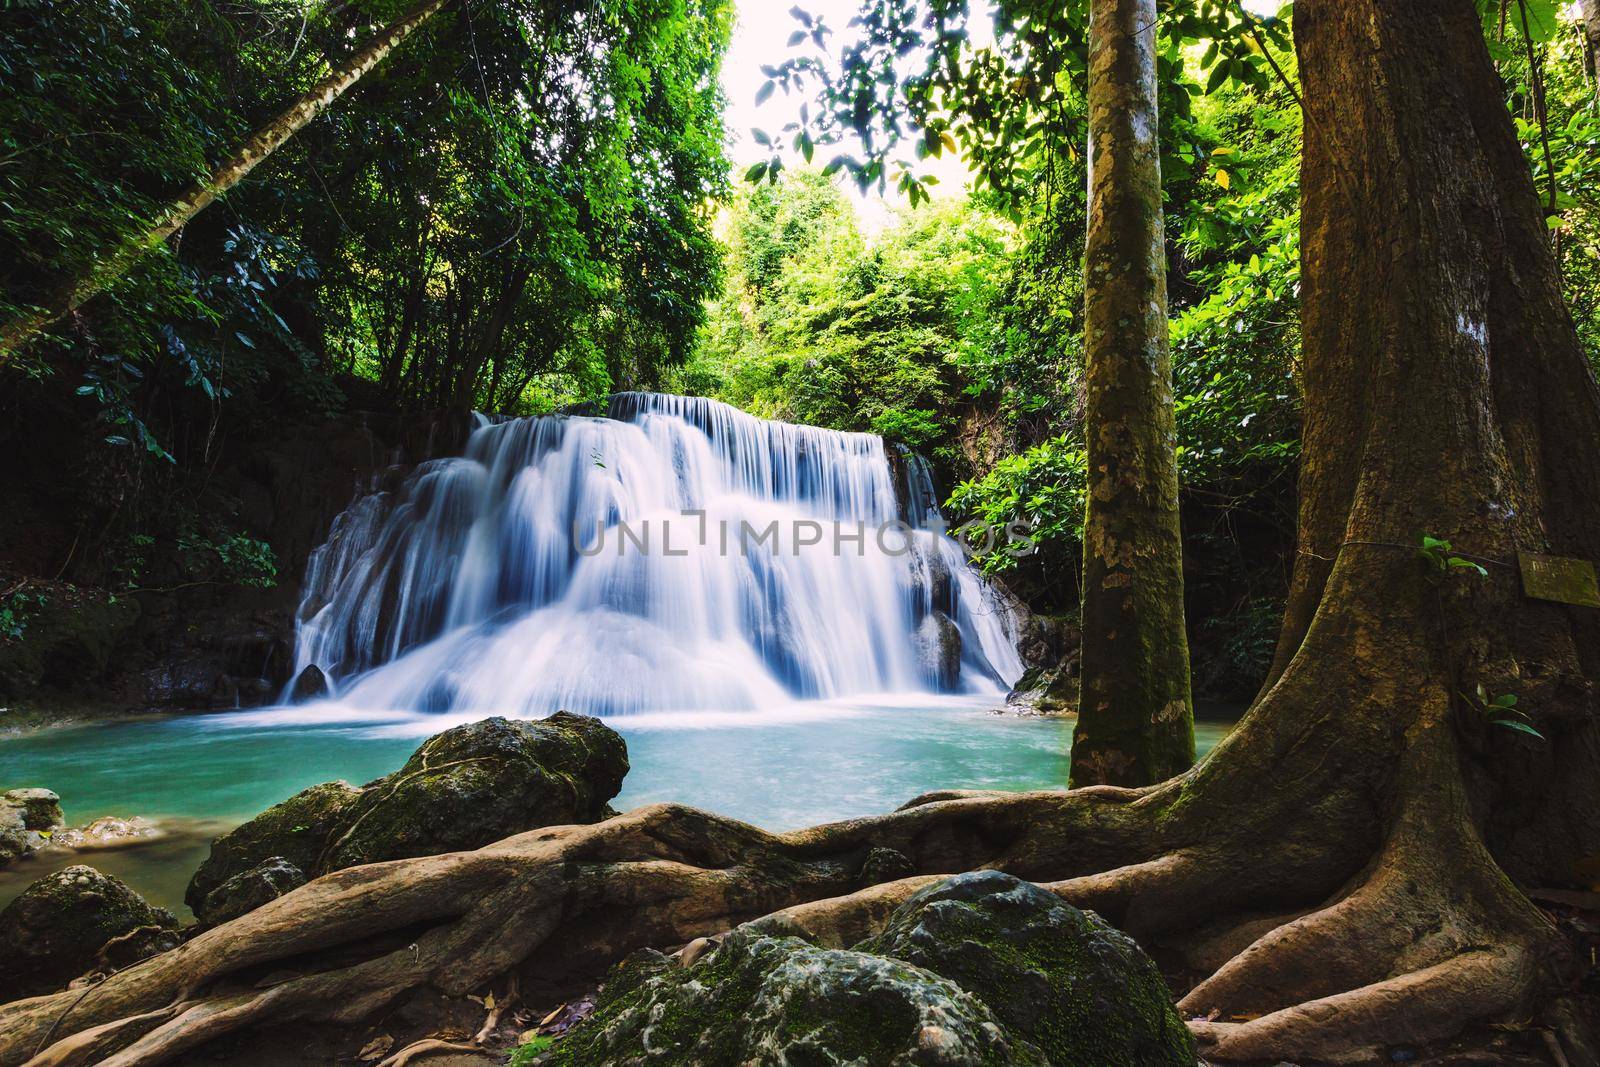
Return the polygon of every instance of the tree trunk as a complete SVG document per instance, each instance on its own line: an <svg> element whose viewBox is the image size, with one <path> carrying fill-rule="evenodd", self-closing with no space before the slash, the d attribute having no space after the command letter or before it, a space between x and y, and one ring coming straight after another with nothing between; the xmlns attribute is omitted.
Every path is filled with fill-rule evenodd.
<svg viewBox="0 0 1600 1067"><path fill-rule="evenodd" d="M1193 764L1194 747L1188 652L1185 635L1173 402L1169 353L1156 89L1155 0L1095 0L1091 5L1089 77L1090 174L1085 297L1087 506L1085 522L1080 709L1069 771L1072 785L1143 785L1170 778Z"/></svg>
<svg viewBox="0 0 1600 1067"><path fill-rule="evenodd" d="M0 1064L160 1064L251 1025L326 1022L357 1027L411 992L479 994L500 977L591 972L640 945L670 946L747 920L837 946L856 943L930 876L990 865L1035 880L1072 903L1094 908L1179 967L1208 975L1181 1001L1210 1061L1327 1061L1450 1037L1472 1022L1527 1020L1564 975L1564 942L1523 888L1591 885L1600 866L1600 611L1524 597L1514 561L1517 550L1600 557L1600 394L1561 298L1539 204L1471 4L1463 0L1300 0L1295 35L1306 93L1302 255L1306 416L1300 551L1276 677L1232 735L1187 774L1155 786L1011 794L933 793L892 814L777 835L681 807L658 804L591 826L536 830L476 851L338 871L99 984L0 1007ZM1492 723L1474 693L1514 694L1546 741ZM1489 572L1437 567L1416 552L1423 533L1448 538ZM873 886L865 856L876 846L901 851L918 876Z"/></svg>
<svg viewBox="0 0 1600 1067"><path fill-rule="evenodd" d="M0 328L0 367L40 333L123 276L129 269L221 195L243 180L257 165L313 119L317 117L449 1L445 0L420 0L407 13L380 32L352 57L294 100L288 107L252 134L233 154L175 199L149 228L127 240L114 252L97 260L85 273L65 285L48 303L24 314Z"/></svg>
<svg viewBox="0 0 1600 1067"><path fill-rule="evenodd" d="M1600 108L1600 0L1579 0L1586 44L1586 65L1594 81L1596 98L1596 106Z"/></svg>

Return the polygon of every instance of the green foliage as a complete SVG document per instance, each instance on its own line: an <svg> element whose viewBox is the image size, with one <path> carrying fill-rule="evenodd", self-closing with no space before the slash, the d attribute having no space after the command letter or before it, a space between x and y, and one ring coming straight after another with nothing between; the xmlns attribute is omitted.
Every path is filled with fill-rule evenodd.
<svg viewBox="0 0 1600 1067"><path fill-rule="evenodd" d="M173 402L228 409L245 422L269 398L278 416L288 396L312 412L339 404L330 376L353 372L414 403L528 409L601 394L617 383L647 384L686 353L718 274L706 203L724 184L720 96L714 82L732 23L727 0L617 0L575 21L556 0L447 7L319 120L266 159L246 182L26 356L26 373L68 380L100 414L105 444L181 463ZM395 0L307 6L288 0L211 3L16 0L22 12L0 35L0 316L39 301L154 217L167 198L404 6Z"/></svg>
<svg viewBox="0 0 1600 1067"><path fill-rule="evenodd" d="M241 535L227 471L256 443L346 407L548 410L624 387L649 387L688 353L720 274L710 204L726 187L718 71L732 25L730 0L602 0L577 14L562 0L448 4L333 106L121 279L0 370L0 401L17 419L18 440L59 432L39 508L85 536L69 542L67 579L119 589L220 581L266 586L276 567L259 543ZM401 0L316 4L294 0L12 0L0 25L0 318L42 302L157 216L167 201L411 4Z"/></svg>
<svg viewBox="0 0 1600 1067"><path fill-rule="evenodd" d="M995 278L1005 273L1015 233L1009 224L968 204L945 203L905 216L870 243L858 231L850 205L830 179L815 171L790 170L782 180L742 192L727 218L729 257L724 290L714 302L693 361L676 379L680 387L712 394L756 413L842 429L874 432L948 460L953 459L955 428L971 384L964 367L978 363L994 329Z"/></svg>
<svg viewBox="0 0 1600 1067"><path fill-rule="evenodd" d="M846 41L831 45L832 27L799 6L792 11L798 25L789 43L798 53L768 69L767 96L776 89L813 94L817 107L802 118L789 145L772 142L773 154L752 181L781 169L786 147L809 159L816 146L860 145L860 154L836 154L829 167L848 171L862 186L895 187L915 205L932 182L905 153L919 161L953 151L968 161L977 178L1018 222L1032 208L1040 185L1059 187L1057 172L1078 158L1086 138L1084 87L1087 74L1088 5L1034 0L1005 0L991 7L962 0L864 0ZM1210 0L1181 0L1163 5L1158 62L1163 114L1187 120L1192 97L1234 83L1265 92L1273 76L1267 50L1288 48L1288 19L1253 15L1241 5ZM973 34L973 22L992 18L994 33Z"/></svg>
<svg viewBox="0 0 1600 1067"><path fill-rule="evenodd" d="M1008 548L1000 544L975 561L988 574L1004 574L1030 562L1047 572L1070 573L1076 571L1075 549L1081 537L1084 514L1085 457L1081 447L1064 435L1049 439L1017 455L1005 457L982 477L960 483L950 496L949 506L965 519L993 528L1013 527L1023 535ZM1042 557L1035 561L1027 558L1037 553Z"/></svg>
<svg viewBox="0 0 1600 1067"><path fill-rule="evenodd" d="M0 639L16 641L21 639L26 632L29 620L48 603L43 593L32 592L24 588L16 588L0 599Z"/></svg>
<svg viewBox="0 0 1600 1067"><path fill-rule="evenodd" d="M550 1036L537 1034L523 1040L512 1052L510 1062L511 1067L524 1067L539 1062L541 1057L555 1045L557 1038Z"/></svg>
<svg viewBox="0 0 1600 1067"><path fill-rule="evenodd" d="M1527 721L1527 715L1517 707L1518 697L1510 693L1491 695L1485 686L1480 683L1476 687L1474 696L1462 695L1470 707L1490 724L1530 735L1540 740L1546 740L1543 734Z"/></svg>
<svg viewBox="0 0 1600 1067"><path fill-rule="evenodd" d="M190 565L198 568L208 568L218 575L220 581L259 588L271 588L277 584L277 563L273 549L266 542L236 533L223 539L214 541L197 538L180 539L179 550L194 561ZM214 564L206 557L214 557Z"/></svg>
<svg viewBox="0 0 1600 1067"><path fill-rule="evenodd" d="M1457 570L1470 570L1482 577L1487 577L1487 570L1479 564L1461 556L1452 554L1452 545L1449 540L1423 535L1418 552L1419 557L1423 559L1429 570L1434 576L1442 576Z"/></svg>

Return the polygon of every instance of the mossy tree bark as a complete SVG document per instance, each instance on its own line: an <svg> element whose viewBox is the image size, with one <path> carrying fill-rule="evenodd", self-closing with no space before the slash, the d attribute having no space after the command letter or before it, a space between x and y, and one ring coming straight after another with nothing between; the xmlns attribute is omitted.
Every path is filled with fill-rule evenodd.
<svg viewBox="0 0 1600 1067"><path fill-rule="evenodd" d="M1175 431L1168 332L1156 83L1156 0L1092 0L1089 61L1090 168L1085 300L1087 505L1085 522L1080 703L1070 769L1071 785L1146 785L1181 773L1194 762L1193 720L1185 627Z"/></svg>
<svg viewBox="0 0 1600 1067"><path fill-rule="evenodd" d="M1580 10L1583 20L1585 36L1587 65L1595 84L1596 106L1600 106L1600 0L1580 0Z"/></svg>
<svg viewBox="0 0 1600 1067"><path fill-rule="evenodd" d="M334 873L94 987L0 1006L0 1064L156 1064L258 1023L363 1022L415 989L479 993L502 980L595 970L637 946L668 946L745 921L846 946L878 929L892 907L935 876L989 865L1029 878L1117 923L1163 957L1208 976L1185 995L1183 1010L1257 1016L1244 1023L1192 1022L1210 1061L1327 1061L1385 1044L1441 1039L1478 1020L1526 1019L1564 973L1564 940L1522 891L1529 886L1590 884L1600 868L1600 610L1525 599L1511 561L1518 548L1600 558L1600 394L1562 302L1540 208L1471 4L1461 0L1300 0L1295 33L1307 103L1302 242L1306 401L1301 550L1279 661L1266 691L1230 737L1190 772L1150 788L1091 787L1063 793L929 795L890 815L775 835L679 806L651 806L596 825L534 831L473 852L371 865ZM1477 687L1516 695L1547 742L1494 725L1464 696ZM1423 532L1450 539L1489 571L1435 574L1415 551ZM900 851L919 875L872 886L872 848Z"/></svg>
<svg viewBox="0 0 1600 1067"><path fill-rule="evenodd" d="M47 303L6 323L0 330L0 367L53 323L72 312L127 273L140 260L217 199L244 179L255 167L333 103L446 4L449 0L420 0L401 17L377 33L369 42L253 133L238 149L172 201L152 224L127 239L121 246L94 262L86 272L64 285Z"/></svg>

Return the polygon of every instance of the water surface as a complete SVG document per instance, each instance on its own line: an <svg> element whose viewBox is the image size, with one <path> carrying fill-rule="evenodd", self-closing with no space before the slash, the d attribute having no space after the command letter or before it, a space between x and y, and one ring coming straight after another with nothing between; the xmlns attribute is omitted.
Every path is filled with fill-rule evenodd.
<svg viewBox="0 0 1600 1067"><path fill-rule="evenodd" d="M913 703L810 703L779 711L666 713L620 716L607 721L628 740L631 768L615 806L621 809L658 801L685 802L776 830L884 812L930 789L1060 789L1066 779L1072 721L997 714L979 701L918 695ZM73 862L86 862L121 877L153 901L180 911L183 886L205 856L210 838L310 785L340 778L360 784L399 768L422 739L459 721L442 715L345 713L315 706L63 729L0 742L0 788L43 785L60 793L69 824L78 825L103 815L145 816L171 831L165 839L129 848L68 854L47 853L0 870L0 906L35 878ZM1226 731L1224 723L1197 724L1200 751L1208 751Z"/></svg>

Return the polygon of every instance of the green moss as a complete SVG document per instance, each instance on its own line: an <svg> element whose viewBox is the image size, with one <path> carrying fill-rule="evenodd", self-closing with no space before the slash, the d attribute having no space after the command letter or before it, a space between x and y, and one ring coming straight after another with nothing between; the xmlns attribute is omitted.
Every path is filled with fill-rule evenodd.
<svg viewBox="0 0 1600 1067"><path fill-rule="evenodd" d="M1068 906L1040 888L1000 872L983 871L955 877L920 892L895 911L882 934L856 947L860 950L895 956L947 977L984 1001L1011 1031L1041 1048L1052 1064L1086 1067L1173 1067L1195 1063L1191 1037L1172 1004L1170 994L1155 964L1129 939L1094 915Z"/></svg>
<svg viewBox="0 0 1600 1067"><path fill-rule="evenodd" d="M746 1064L831 1065L957 1064L1042 1065L1046 1060L1027 1043L1009 1040L989 1009L950 981L908 963L849 951L821 949L797 938L761 936L745 928L731 933L719 949L686 969L655 953L638 953L610 976L594 1015L554 1049L548 1062L565 1067L667 1062L726 1067Z"/></svg>

